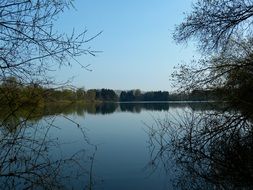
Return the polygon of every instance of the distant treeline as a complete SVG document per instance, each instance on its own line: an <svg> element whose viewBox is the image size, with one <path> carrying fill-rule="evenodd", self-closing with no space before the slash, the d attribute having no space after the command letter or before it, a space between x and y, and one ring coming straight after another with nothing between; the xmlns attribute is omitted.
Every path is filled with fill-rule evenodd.
<svg viewBox="0 0 253 190"><path fill-rule="evenodd" d="M142 93L138 88L137 90L123 91L121 92L119 97L119 101L123 102L136 101L168 101L169 99L169 92L163 91L155 91Z"/></svg>
<svg viewBox="0 0 253 190"><path fill-rule="evenodd" d="M0 99L1 103L12 103L16 104L18 102L31 104L32 102L41 104L53 102L73 102L77 101L94 102L127 102L154 101L198 101L219 100L218 92L214 91L195 90L190 93L186 94L182 94L173 93L169 94L169 92L165 91L155 91L143 92L140 90L118 91L117 93L111 89L94 89L86 90L82 88L74 89L70 89L63 88L59 89L53 88L47 88L33 83L26 85L20 83L14 78L12 77L7 80L1 82L0 87Z"/></svg>
<svg viewBox="0 0 253 190"><path fill-rule="evenodd" d="M143 93L139 90L131 90L129 91L123 91L120 93L119 100L121 102L141 101L210 101L221 100L222 94L222 92L217 90L216 91L204 90L195 90L190 93L170 93L166 91L157 91L145 92Z"/></svg>
<svg viewBox="0 0 253 190"><path fill-rule="evenodd" d="M215 90L193 90L192 92L188 93L171 93L169 96L169 101L215 101L220 100L218 101L225 100L225 93L221 90L217 89Z"/></svg>

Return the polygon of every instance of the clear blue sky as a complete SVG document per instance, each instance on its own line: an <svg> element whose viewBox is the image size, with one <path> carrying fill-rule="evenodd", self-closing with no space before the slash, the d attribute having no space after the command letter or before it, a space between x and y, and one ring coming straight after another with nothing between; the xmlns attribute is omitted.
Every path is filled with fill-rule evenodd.
<svg viewBox="0 0 253 190"><path fill-rule="evenodd" d="M89 68L93 71L91 72L87 71L76 64L71 67L60 68L55 75L58 81L65 81L70 78L74 77L72 84L78 87L85 87L85 89L96 88L108 88L124 90L132 89L151 90L171 90L170 74L173 72L173 67L183 62L189 62L197 53L195 48L191 43L187 46L181 45L176 45L172 38L172 33L176 24L178 24L183 20L184 16L183 12L190 12L191 8L191 0L107 0L75 0L75 6L77 10L66 10L60 17L57 23L57 28L61 31L70 32L74 27L76 31L81 31L88 28L88 37L102 31L102 34L87 45L94 49L104 51L95 57L83 55L77 59L84 65L91 64Z"/></svg>

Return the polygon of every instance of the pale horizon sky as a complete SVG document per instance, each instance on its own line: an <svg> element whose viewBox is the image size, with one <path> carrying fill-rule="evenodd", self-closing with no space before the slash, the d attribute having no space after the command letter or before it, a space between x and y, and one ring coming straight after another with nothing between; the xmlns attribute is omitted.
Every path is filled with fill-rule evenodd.
<svg viewBox="0 0 253 190"><path fill-rule="evenodd" d="M57 81L65 81L73 77L72 84L78 87L83 87L86 89L96 88L94 89L107 88L121 90L140 89L144 91L155 90L172 90L171 85L170 76L173 71L173 67L183 62L189 62L195 56L199 56L195 46L191 43L187 45L178 45L172 40L172 35L175 25L183 21L184 16L183 12L190 12L192 0L179 0L175 1L161 0L130 0L126 1L120 0L109 0L105 1L93 0L75 0L74 3L76 10L66 10L60 17L56 24L58 31L71 32L74 26L76 32L88 29L87 38L103 30L103 33L88 44L93 50L103 51L95 56L83 55L77 59L84 65L90 65L91 72L81 68L79 65L74 63L72 67L63 67L54 73Z"/></svg>

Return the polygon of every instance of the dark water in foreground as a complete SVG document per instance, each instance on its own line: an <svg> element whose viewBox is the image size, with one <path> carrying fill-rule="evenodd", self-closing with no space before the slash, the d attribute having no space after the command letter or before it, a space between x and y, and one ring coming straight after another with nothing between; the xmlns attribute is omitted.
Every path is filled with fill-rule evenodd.
<svg viewBox="0 0 253 190"><path fill-rule="evenodd" d="M123 104L106 104L87 106L77 105L66 107L62 110L58 107L55 113L52 107L42 118L26 121L19 118L19 128L11 129L10 124L1 129L2 138L1 153L2 165L1 170L3 175L0 179L1 189L10 189L14 187L18 189L91 189L120 190L131 190L138 189L155 190L194 188L202 187L202 189L228 189L241 188L250 189L251 185L248 181L252 180L252 150L247 144L242 147L246 150L243 154L244 170L249 166L249 171L241 175L246 175L245 182L232 178L235 168L231 167L227 171L216 163L229 159L226 154L239 154L235 148L224 154L225 150L212 146L213 141L221 142L219 138L209 141L195 151L203 152L194 157L192 148L182 146L187 140L180 141L182 136L187 136L187 130L182 132L183 127L179 125L180 133L170 122L176 123L180 120L192 118L185 117L189 113L209 113L218 109L218 104L198 103L125 103ZM190 168L190 174L195 180L187 177L184 168ZM221 159L217 162L206 159L207 155L215 159ZM250 136L244 136L246 142L252 143ZM212 150L219 151L219 157L215 156ZM240 160L236 160L237 167L242 167ZM190 164L183 168L181 162ZM250 131L242 131L243 135ZM179 147L173 147L173 143L178 140L174 145ZM198 158L201 162L196 162L196 158ZM195 181L198 176L201 180ZM236 170L239 175L241 170ZM195 163L198 167L192 167ZM237 181L234 187L233 181ZM198 140L203 138L199 135ZM195 143L194 147L199 147ZM186 152L180 150L187 150Z"/></svg>

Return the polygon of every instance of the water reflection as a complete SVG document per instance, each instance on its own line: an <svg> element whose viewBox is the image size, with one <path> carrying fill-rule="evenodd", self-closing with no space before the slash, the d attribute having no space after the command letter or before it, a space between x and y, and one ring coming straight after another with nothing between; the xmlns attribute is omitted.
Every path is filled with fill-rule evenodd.
<svg viewBox="0 0 253 190"><path fill-rule="evenodd" d="M87 146L89 145L84 133L83 136L83 143L84 147L68 155L63 156L61 151L62 145L58 138L50 136L50 131L62 126L55 126L54 123L55 117L48 117L41 120L40 117L42 117L41 110L35 110L35 108L28 108L24 109L11 109L1 109L0 126L0 189L69 189L73 188L78 189L81 187L76 188L76 182L82 180L82 188L89 187L93 184L89 180L91 175L90 166L93 160L94 154L89 155L87 152ZM79 131L83 134L83 130L80 127Z"/></svg>
<svg viewBox="0 0 253 190"><path fill-rule="evenodd" d="M150 165L154 168L161 166L169 173L174 172L173 184L176 189L253 189L253 126L250 118L238 111L219 111L215 111L187 112L174 119L161 120L157 120L155 125L149 127L149 131L151 150L151 158ZM171 162L177 163L175 167L172 167Z"/></svg>
<svg viewBox="0 0 253 190"><path fill-rule="evenodd" d="M168 111L170 106L168 102L164 103L160 103L156 102L158 103L120 103L119 107L122 112L130 112L139 113L143 110L161 111Z"/></svg>
<svg viewBox="0 0 253 190"><path fill-rule="evenodd" d="M179 179L176 189L182 184L180 188L188 189L193 186L192 181L197 180L197 176L203 176L210 181L215 179L216 173L231 173L232 166L227 171L218 165L220 162L229 165L234 164L236 169L242 162L246 164L242 168L248 178L244 177L247 182L253 177L249 174L253 170L247 170L247 164L252 156L252 147L248 146L252 140L245 134L253 134L243 126L239 134L244 144L237 143L233 138L218 138L220 133L215 123L229 121L225 119L231 116L231 112L227 115L220 115L213 111L214 108L222 108L222 104L208 103L196 103L192 102L178 103L159 102L151 103L136 102L134 103L80 104L53 104L43 107L21 107L17 109L0 108L0 189L104 189L133 189L133 187L143 187L138 189L166 189L162 186L163 180L160 174L155 174L154 181L147 179L147 172L140 173L145 165L147 158L146 142L147 138L146 134L143 130L143 121L151 119L147 111L155 111L154 115L158 113L162 115L184 110L194 113L175 118L169 116L167 124L161 127L164 121L157 121L157 128L150 128L153 134L150 139L154 141L152 145L159 148L154 150L151 164L155 166L158 160L162 160L162 166L170 172L172 160L177 160L181 165L180 169L186 172L177 172ZM100 145L96 154L96 147L90 143L82 125L89 127L89 134L94 142ZM224 129L225 136L235 132L238 126L233 128L230 123L230 130ZM241 151L245 151L243 155L234 148L226 152L226 156L220 158L230 146ZM184 123L178 130L176 123L180 117ZM235 122L240 115L235 112L231 122ZM237 161L237 166L234 159L227 157L232 154ZM207 161L211 157L219 162ZM203 169L207 169L202 173L193 174ZM190 129L192 129L191 142L189 139ZM96 177L105 179L101 183ZM205 125L212 126L211 129L203 127ZM211 167L212 169L212 178L209 177ZM124 112L124 114L113 114L111 113ZM197 150L203 145L204 149ZM208 113L210 117L203 117ZM195 175L194 180L189 178ZM205 138L211 139L205 142ZM237 170L242 177L241 171ZM191 169L188 165L193 166ZM202 126L198 128L194 126ZM236 155L240 156L236 159ZM204 163L204 167L200 167ZM200 143L198 148L197 143Z"/></svg>
<svg viewBox="0 0 253 190"><path fill-rule="evenodd" d="M31 111L29 107L24 109L19 110L19 114L27 118L27 113L33 113L29 117L34 119L39 120L43 117L49 115L57 115L62 114L67 115L75 113L79 116L83 116L87 113L92 114L111 114L115 112L128 112L139 113L142 111L169 111L170 109L183 108L187 107L195 111L211 110L216 109L223 108L224 105L222 103L198 102L144 102L122 103L115 103L79 103L57 104L51 104L46 106L42 108L36 108L36 110ZM0 118L3 118L3 115L5 115L6 110L2 109L0 113Z"/></svg>

